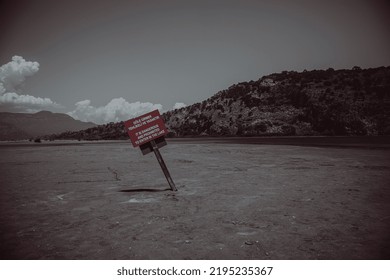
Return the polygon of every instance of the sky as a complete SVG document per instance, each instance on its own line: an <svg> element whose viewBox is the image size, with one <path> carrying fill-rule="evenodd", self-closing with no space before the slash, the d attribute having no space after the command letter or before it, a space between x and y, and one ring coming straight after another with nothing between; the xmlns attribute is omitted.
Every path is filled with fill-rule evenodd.
<svg viewBox="0 0 390 280"><path fill-rule="evenodd" d="M0 7L2 12L0 46L0 111L33 113L42 110L66 113L77 119L101 124L128 119L155 109L163 112L202 101L238 82L257 80L262 76L283 71L298 71L320 69L349 69L356 65L365 68L390 65L390 3L385 0L223 0L209 1L163 0L154 1L146 0L69 0L65 1L45 0L1 0Z"/></svg>

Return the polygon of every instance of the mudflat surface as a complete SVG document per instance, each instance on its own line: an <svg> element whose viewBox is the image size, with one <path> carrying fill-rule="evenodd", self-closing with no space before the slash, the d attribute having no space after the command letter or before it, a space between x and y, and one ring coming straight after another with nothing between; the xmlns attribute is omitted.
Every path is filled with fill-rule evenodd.
<svg viewBox="0 0 390 280"><path fill-rule="evenodd" d="M329 147L313 147L294 145L265 145L239 144L230 142L175 140L160 150L179 191L171 192L153 153L144 156L127 141L82 143L72 142L41 144L0 144L0 250L2 259L390 259L390 150L380 145L376 149L364 148L360 145Z"/></svg>

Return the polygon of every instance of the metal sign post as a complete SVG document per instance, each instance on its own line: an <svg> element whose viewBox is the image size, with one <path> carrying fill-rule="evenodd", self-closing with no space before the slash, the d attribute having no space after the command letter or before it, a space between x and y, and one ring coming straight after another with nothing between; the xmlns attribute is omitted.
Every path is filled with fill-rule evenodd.
<svg viewBox="0 0 390 280"><path fill-rule="evenodd" d="M177 189L170 175L169 171L166 166L164 161L159 151L159 149L154 140L152 140L151 143L153 150L158 161L168 182L172 191L177 191Z"/></svg>
<svg viewBox="0 0 390 280"><path fill-rule="evenodd" d="M139 146L143 155L144 155L152 151L154 152L164 174L172 191L178 191L173 181L162 157L159 151L159 147L162 147L166 145L165 136L168 132L166 128L162 118L158 110L155 110L151 112L135 118L129 120L125 122L125 126L130 137L132 143L134 147Z"/></svg>

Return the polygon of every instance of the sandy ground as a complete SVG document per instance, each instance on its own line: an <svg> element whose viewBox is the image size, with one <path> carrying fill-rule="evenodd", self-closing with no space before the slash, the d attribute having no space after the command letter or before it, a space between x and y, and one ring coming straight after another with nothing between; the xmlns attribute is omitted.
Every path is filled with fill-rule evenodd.
<svg viewBox="0 0 390 280"><path fill-rule="evenodd" d="M66 144L0 145L0 250L2 259L390 259L390 149L352 149L271 145L171 142L161 152L179 190L175 193L167 190L168 186L154 154L143 156L127 142L76 143Z"/></svg>

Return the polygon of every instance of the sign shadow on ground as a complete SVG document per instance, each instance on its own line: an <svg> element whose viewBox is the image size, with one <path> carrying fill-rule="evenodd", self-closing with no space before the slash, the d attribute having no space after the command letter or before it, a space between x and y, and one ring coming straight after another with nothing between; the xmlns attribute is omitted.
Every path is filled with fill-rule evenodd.
<svg viewBox="0 0 390 280"><path fill-rule="evenodd" d="M119 192L133 193L142 192L160 192L171 191L171 189L170 188L162 189L154 189L142 188L138 188L136 189L131 189L119 190Z"/></svg>

